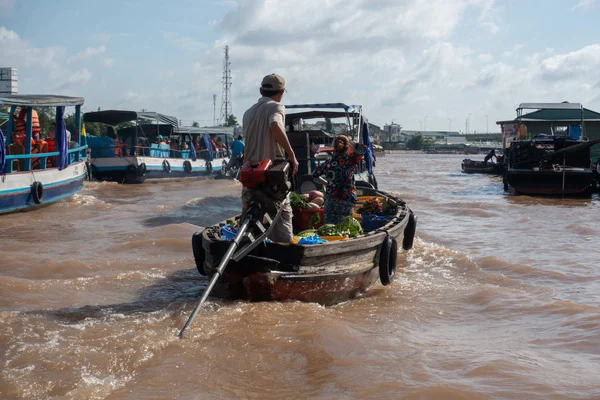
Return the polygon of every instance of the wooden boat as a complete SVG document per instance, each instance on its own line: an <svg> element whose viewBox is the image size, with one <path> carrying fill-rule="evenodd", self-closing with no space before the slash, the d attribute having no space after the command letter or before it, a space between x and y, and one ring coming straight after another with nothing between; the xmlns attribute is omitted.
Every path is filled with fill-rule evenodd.
<svg viewBox="0 0 600 400"><path fill-rule="evenodd" d="M81 109L84 99L80 97L41 95L6 95L0 97L0 106L10 106L6 133L0 130L0 172L2 176L0 183L0 214L17 211L25 211L55 202L73 195L82 188L87 175L86 161L87 157L85 139L81 134ZM51 107L55 109L56 140L33 139L32 108ZM12 134L16 127L15 115L17 107L27 107L25 135L22 144L14 143ZM65 120L65 107L75 107L75 130L69 142ZM55 145L56 150L48 151L49 144ZM45 129L51 128L41 126Z"/></svg>
<svg viewBox="0 0 600 400"><path fill-rule="evenodd" d="M355 182L358 196L374 196L384 198L392 215L371 230L356 237L316 244L305 244L301 241L289 243L274 243L266 240L275 220L280 216L282 209L277 210L272 200L263 201L268 196L279 201L287 197L291 186L288 162L275 161L271 167L271 160L255 161L244 168L240 177L243 185L255 189L258 181L261 186L251 193L254 197L244 218L236 217L239 229L235 238L223 228L230 221L224 221L194 234L192 238L192 247L197 268L200 273L211 277L202 297L179 334L180 339L191 324L213 289L216 295L232 299L246 299L252 301L280 301L291 300L320 303L326 305L338 303L355 297L366 291L379 280L385 286L392 282L396 273L399 245L405 250L412 248L416 227L417 219L404 201L391 194L376 190L372 154L367 150L364 162L358 166L358 175L368 172L368 179ZM346 132L350 132L353 139L368 146L371 140L361 106L351 106L341 103L293 105L285 107L292 109L308 108L312 110L285 115L288 136L300 165L292 184L302 194L317 188L311 173L314 157L310 157L315 137L314 132L296 129L299 120L315 118L343 118L347 121ZM338 111L325 111L333 107Z"/></svg>
<svg viewBox="0 0 600 400"><path fill-rule="evenodd" d="M189 127L179 127L177 118L154 112L142 112L122 110L107 110L84 113L84 121L90 125L97 123L107 132L103 135L88 135L88 143L91 150L90 157L92 177L99 180L116 181L122 183L142 183L147 180L211 177L220 176L223 168L229 160L229 148L224 152L213 152L211 139L221 138L227 144L233 133L232 128L218 127L211 128ZM201 150L197 154L193 143L194 139L199 140L207 150ZM161 143L163 140L171 142L171 144Z"/></svg>
<svg viewBox="0 0 600 400"><path fill-rule="evenodd" d="M398 246L409 251L414 239L417 219L404 201L390 194L367 187L357 188L359 195L386 197L388 202L398 205L396 213L386 224L377 229L354 238L318 244L284 244L268 242L262 244L238 262L231 261L219 283L215 287L215 295L233 299L246 299L252 301L275 301L294 300L319 303L327 305L338 303L355 297L366 291L379 280L386 286L393 280L396 268ZM192 244L197 268L202 275L210 275L225 254L231 242L222 238L221 229L228 222L224 221L194 234Z"/></svg>
<svg viewBox="0 0 600 400"><path fill-rule="evenodd" d="M362 196L380 196L395 208L395 213L383 226L357 237L317 244L288 244L264 242L243 257L231 262L223 272L223 277L215 287L216 294L229 298L246 299L253 301L273 300L277 301L292 300L333 304L353 298L366 291L379 280L385 285L393 281L397 265L398 247L409 250L412 246L416 229L417 218L404 201L389 193L378 191L374 174L372 154L366 153L364 162L358 167L357 195ZM285 106L291 110L305 110L286 114L289 140L300 163L299 172L294 178L294 185L302 194L318 188L312 180L313 161L322 161L310 156L312 145L316 144L317 136L313 131L301 129L302 125L299 121L314 119L343 119L347 124L344 131L354 140L369 146L371 139L361 106L339 103L307 104ZM231 243L222 239L221 229L225 221L194 234L192 242L196 264L201 274L211 275L225 255ZM323 135L325 142L319 153L327 154L333 149L327 145L334 138L330 135Z"/></svg>
<svg viewBox="0 0 600 400"><path fill-rule="evenodd" d="M583 118L583 106L578 103L535 103L533 104L521 104L517 110L521 133L518 139L511 140L509 144L506 172L504 176L504 187L506 191L512 189L516 194L537 195L590 196L594 187L594 173L591 167L591 146L600 141L600 139L590 141L585 138L585 126ZM577 126L571 122L566 126L550 124L550 133L537 134L529 139L523 122L528 120L521 115L523 109L552 110L571 110L581 114L581 119ZM564 130L558 130L559 126Z"/></svg>
<svg viewBox="0 0 600 400"><path fill-rule="evenodd" d="M461 165L462 172L467 173L475 173L495 175L502 175L502 165L499 163L479 161L468 159L463 159Z"/></svg>

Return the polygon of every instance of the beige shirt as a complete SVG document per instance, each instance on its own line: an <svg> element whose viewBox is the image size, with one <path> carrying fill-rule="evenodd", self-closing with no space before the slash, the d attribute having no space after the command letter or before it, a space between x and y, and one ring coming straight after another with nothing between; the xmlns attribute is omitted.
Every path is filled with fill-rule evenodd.
<svg viewBox="0 0 600 400"><path fill-rule="evenodd" d="M244 156L245 163L250 160L257 161L267 159L285 159L285 152L281 146L276 142L269 131L270 123L277 122L285 133L284 120L285 122L285 110L284 106L268 97L261 97L256 104L249 108L245 113L243 117L243 134L245 143Z"/></svg>

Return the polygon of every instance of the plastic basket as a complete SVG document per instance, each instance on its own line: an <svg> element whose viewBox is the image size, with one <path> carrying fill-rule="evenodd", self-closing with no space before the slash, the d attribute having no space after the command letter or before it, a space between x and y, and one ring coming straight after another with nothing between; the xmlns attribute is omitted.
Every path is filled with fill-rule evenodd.
<svg viewBox="0 0 600 400"><path fill-rule="evenodd" d="M237 235L237 228L236 228L229 224L226 225L222 227L221 228L221 235L222 239L229 241L234 240Z"/></svg>
<svg viewBox="0 0 600 400"><path fill-rule="evenodd" d="M379 216L370 214L368 215L363 215L362 225L364 232L370 232L378 229L388 223L392 218L392 216Z"/></svg>

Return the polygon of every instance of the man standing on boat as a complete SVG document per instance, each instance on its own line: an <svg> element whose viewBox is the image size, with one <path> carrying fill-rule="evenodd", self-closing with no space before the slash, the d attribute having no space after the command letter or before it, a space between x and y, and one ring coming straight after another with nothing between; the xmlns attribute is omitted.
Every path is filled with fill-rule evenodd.
<svg viewBox="0 0 600 400"><path fill-rule="evenodd" d="M243 140L243 136L239 135L236 140L234 140L231 144L231 150L232 148L230 160L227 165L227 169L232 168L238 161L238 157L243 157L244 152L245 144Z"/></svg>
<svg viewBox="0 0 600 400"><path fill-rule="evenodd" d="M292 166L292 174L295 175L298 169L298 162L285 131L285 109L281 102L285 90L285 79L277 74L271 74L264 77L260 88L261 98L243 114L243 136L245 140L244 157L246 161L258 161L267 159L276 160L284 160L286 152ZM289 201L287 199L279 206L283 207L281 218L276 222L270 235L271 240L275 242L289 242L293 240L292 211ZM251 189L245 187L242 192L243 214L247 209L250 201Z"/></svg>

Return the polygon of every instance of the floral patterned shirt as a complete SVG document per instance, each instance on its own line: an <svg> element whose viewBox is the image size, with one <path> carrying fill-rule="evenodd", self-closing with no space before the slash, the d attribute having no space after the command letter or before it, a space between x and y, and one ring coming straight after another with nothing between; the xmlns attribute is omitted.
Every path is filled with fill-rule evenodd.
<svg viewBox="0 0 600 400"><path fill-rule="evenodd" d="M332 195L335 199L344 201L355 202L357 198L355 191L355 180L354 176L357 166L363 159L368 147L360 143L354 143L354 151L350 150L346 155L339 156L334 154L312 172L314 177L318 177L324 175L328 181L327 188L327 193Z"/></svg>

